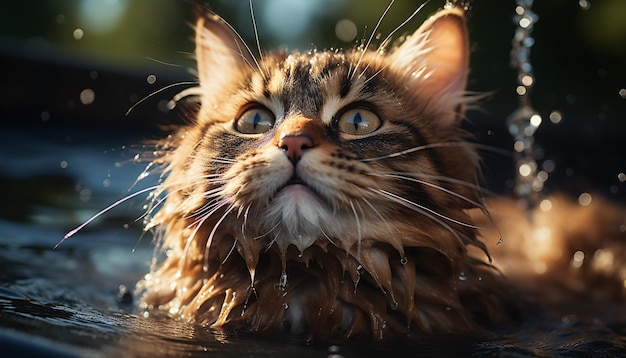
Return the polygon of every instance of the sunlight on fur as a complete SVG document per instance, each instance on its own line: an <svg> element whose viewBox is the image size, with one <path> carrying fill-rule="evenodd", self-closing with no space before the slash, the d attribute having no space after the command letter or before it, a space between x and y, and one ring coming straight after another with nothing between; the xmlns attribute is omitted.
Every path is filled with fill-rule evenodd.
<svg viewBox="0 0 626 358"><path fill-rule="evenodd" d="M519 292L538 292L537 282L549 282L552 272L558 272L559 289L544 294L556 302L562 292L586 290L582 277L603 277L609 284L602 297L624 297L624 255L612 245L625 237L623 231L611 231L624 222L623 210L597 210L610 205L597 198L584 207L557 195L528 215L512 199L490 199L483 205L483 190L479 185L479 157L460 125L470 99L466 91L470 44L463 10L449 6L432 16L413 34L394 47L386 37L378 48L371 42L377 28L363 46L344 51L266 52L254 55L231 26L214 13L201 14L196 24L196 55L200 85L184 94L198 97L200 104L192 109L193 119L162 141L155 165L163 171L164 181L155 191L146 229L154 232L159 251L149 274L136 286L147 314L158 309L185 320L227 330L282 333L313 339L366 337L374 340L413 337L431 333L484 334L494 327L514 323L535 307Z"/></svg>

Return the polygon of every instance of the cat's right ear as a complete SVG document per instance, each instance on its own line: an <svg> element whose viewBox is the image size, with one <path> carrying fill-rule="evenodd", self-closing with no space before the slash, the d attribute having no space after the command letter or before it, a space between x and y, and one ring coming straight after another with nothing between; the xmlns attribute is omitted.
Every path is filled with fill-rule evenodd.
<svg viewBox="0 0 626 358"><path fill-rule="evenodd" d="M223 18L211 12L206 13L198 17L195 28L195 43L196 47L195 54L197 63L199 79L202 87L207 88L223 88L222 86L232 83L234 77L241 72L244 67L251 66L255 60L249 49L240 36Z"/></svg>

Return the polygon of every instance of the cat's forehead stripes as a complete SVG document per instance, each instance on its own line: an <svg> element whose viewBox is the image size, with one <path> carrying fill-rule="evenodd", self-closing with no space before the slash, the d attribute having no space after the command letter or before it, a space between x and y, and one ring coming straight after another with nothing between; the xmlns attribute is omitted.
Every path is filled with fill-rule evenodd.
<svg viewBox="0 0 626 358"><path fill-rule="evenodd" d="M266 58L263 67L265 71L252 74L253 78L248 81L249 89L258 97L262 96L266 101L262 102L275 104L280 103L280 111L284 113L299 113L321 119L325 124L329 125L335 113L343 107L355 101L363 100L364 95L368 96L376 91L378 84L377 78L357 75L350 76L346 62L357 62L356 58L347 54L326 51L324 52L294 53L287 55L275 54ZM272 108L276 112L279 108Z"/></svg>

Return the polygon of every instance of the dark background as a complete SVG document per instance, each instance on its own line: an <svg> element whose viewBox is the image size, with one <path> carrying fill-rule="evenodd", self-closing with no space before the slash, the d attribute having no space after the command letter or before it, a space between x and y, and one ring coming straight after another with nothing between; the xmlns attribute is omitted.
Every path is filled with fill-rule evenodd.
<svg viewBox="0 0 626 358"><path fill-rule="evenodd" d="M6 140L20 141L20 146L3 145L0 158L38 156L60 145L71 150L89 145L99 150L135 145L162 135L162 125L177 122L181 117L180 111L167 109L171 97L189 85L182 84L166 89L168 85L194 80L192 69L194 1L170 0L40 0L27 2L15 1L4 3L0 18L0 128ZM626 197L626 185L618 177L626 171L625 149L626 114L626 2L622 0L536 0L532 9L540 16L533 33L535 40L531 59L537 79L530 96L533 107L544 117L535 141L556 165L547 182L545 191L565 190L575 196L585 191L599 193L622 202ZM512 141L505 125L506 118L517 108L516 72L510 65L511 40L515 29L513 21L515 0L476 0L471 3L469 24L472 42L472 67L469 90L492 93L480 103L481 110L470 111L468 127L480 142L512 151ZM256 0L254 6L262 48L348 48L355 42L341 42L334 34L335 24L341 19L352 19L358 30L357 40L368 35L387 5L387 1L337 0ZM38 172L30 176L4 169L0 177L5 202L45 201L40 190L54 190L55 186L73 188L77 179L57 171ZM485 153L486 186L497 192L510 193L515 171L512 156ZM235 26L254 48L254 41L248 1L216 1L209 5ZM379 30L383 37L418 7L420 2L397 0ZM431 1L425 9L398 34L410 33L430 14L443 5L443 1ZM0 217L21 219L20 207L3 205ZM547 119L552 111L559 111L564 119L557 125ZM92 102L80 100L85 88L96 94ZM28 148L28 152L14 153L12 148ZM150 74L157 77L154 83L148 80ZM82 36L76 36L76 29L82 30Z"/></svg>

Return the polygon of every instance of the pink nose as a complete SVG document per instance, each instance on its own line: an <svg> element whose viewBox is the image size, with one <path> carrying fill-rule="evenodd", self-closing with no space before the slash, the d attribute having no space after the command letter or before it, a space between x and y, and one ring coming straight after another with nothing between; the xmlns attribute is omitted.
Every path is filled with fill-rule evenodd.
<svg viewBox="0 0 626 358"><path fill-rule="evenodd" d="M314 146L312 138L307 134L303 134L299 135L289 135L281 137L278 146L285 151L287 156L294 165L299 161L303 154L304 150L311 148Z"/></svg>

